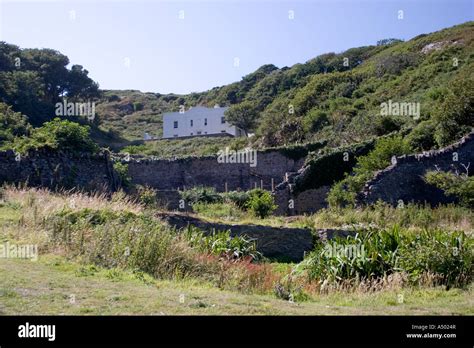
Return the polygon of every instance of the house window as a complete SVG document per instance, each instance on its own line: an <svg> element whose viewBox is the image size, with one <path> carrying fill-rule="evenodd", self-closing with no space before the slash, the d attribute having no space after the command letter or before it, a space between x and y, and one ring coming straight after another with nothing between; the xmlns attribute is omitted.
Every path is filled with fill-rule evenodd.
<svg viewBox="0 0 474 348"><path fill-rule="evenodd" d="M221 133L226 133L226 130L221 130Z"/></svg>
<svg viewBox="0 0 474 348"><path fill-rule="evenodd" d="M178 137L178 134L174 134L174 137Z"/></svg>
<svg viewBox="0 0 474 348"><path fill-rule="evenodd" d="M193 136L193 132L191 132L190 135Z"/></svg>
<svg viewBox="0 0 474 348"><path fill-rule="evenodd" d="M204 120L204 124L206 127L208 123L207 122L207 118L205 118Z"/></svg>
<svg viewBox="0 0 474 348"><path fill-rule="evenodd" d="M201 133L201 131L198 131L197 134L200 135Z"/></svg>
<svg viewBox="0 0 474 348"><path fill-rule="evenodd" d="M225 117L221 117L221 124L224 124L225 122Z"/></svg>
<svg viewBox="0 0 474 348"><path fill-rule="evenodd" d="M178 121L174 121L174 128L178 128Z"/></svg>
<svg viewBox="0 0 474 348"><path fill-rule="evenodd" d="M193 120L190 120L190 126L193 127Z"/></svg>

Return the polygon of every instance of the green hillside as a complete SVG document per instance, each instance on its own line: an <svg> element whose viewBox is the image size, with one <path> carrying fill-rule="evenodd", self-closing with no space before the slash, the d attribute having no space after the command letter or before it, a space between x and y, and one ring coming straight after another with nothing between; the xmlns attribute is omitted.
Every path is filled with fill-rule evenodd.
<svg viewBox="0 0 474 348"><path fill-rule="evenodd" d="M11 107L10 111L19 112L16 117L3 111L2 118L10 120L0 125L0 147L11 147L12 139L30 135L21 122L27 122L36 128L54 117L54 104L66 97L70 100L92 100L96 102L96 116L92 123L83 118L76 118L72 121L90 125L92 138L100 145L118 151L127 147L128 152L178 156L189 154L189 148L196 155L212 153L214 148L207 138L182 141L154 141L140 146L145 132L160 138L162 130L162 113L169 111L177 111L180 105L231 106L229 113L238 106L253 117L249 131L256 135L247 141L257 148L326 141L328 148L350 145L402 129L414 150L424 150L445 145L457 139L473 125L472 107L474 98L473 59L474 22L469 22L434 33L420 35L406 42L395 39L384 39L371 46L353 48L341 53L327 53L301 64L279 68L268 64L243 77L240 81L199 93L183 95L151 93L129 90L100 90L97 83L88 78L88 71L78 64L68 68L69 59L57 51L46 49L24 49L2 42L0 48L0 101ZM381 104L390 102L419 104L419 115L381 115ZM219 140L218 145L244 145L245 141ZM21 65L17 66L17 57L21 57Z"/></svg>
<svg viewBox="0 0 474 348"><path fill-rule="evenodd" d="M98 107L103 129L111 129L118 132L128 139L140 139L146 131L154 136L161 136L162 113L166 111L177 111L180 105L230 106L241 103L246 103L256 110L256 136L252 141L255 146L276 146L285 144L328 140L331 147L349 144L402 129L417 127L414 136L425 131L438 128L439 138L443 137L437 110L454 86L463 85L472 107L474 22L469 22L434 33L420 35L406 42L392 39L379 41L377 45L350 49L338 54L330 53L319 56L305 63L279 69L272 65L264 65L255 72L243 77L241 81L215 88L205 92L186 95L165 95L132 91L104 91L104 97ZM420 103L420 118L404 115L382 116L380 104L390 102ZM472 125L472 117L462 122L457 133L449 135L445 141L424 140L423 148L435 147L449 142L460 135L462 126Z"/></svg>

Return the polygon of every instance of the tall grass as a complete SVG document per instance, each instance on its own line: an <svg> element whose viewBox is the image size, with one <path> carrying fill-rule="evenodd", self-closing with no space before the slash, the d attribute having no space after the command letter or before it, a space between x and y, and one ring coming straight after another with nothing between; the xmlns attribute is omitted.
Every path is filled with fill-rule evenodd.
<svg viewBox="0 0 474 348"><path fill-rule="evenodd" d="M340 227L350 225L362 225L376 227L380 228L391 227L396 224L403 228L416 229L441 228L451 230L462 230L471 233L474 231L474 211L467 208L461 207L454 205L442 205L434 208L427 205L407 204L402 207L394 207L383 202L377 202L375 205L355 208L324 209L307 218L307 223L312 225L316 228L321 228Z"/></svg>
<svg viewBox="0 0 474 348"><path fill-rule="evenodd" d="M411 233L396 226L390 229L363 232L347 238L337 238L326 243L318 243L315 249L294 269L300 273L305 272L309 279L330 282L348 281L358 281L380 279L395 273L403 273L407 275L411 283L419 283L429 274L434 284L439 284L449 286L463 286L472 282L474 267L474 238L468 236L463 232L455 232L449 233L440 229L426 230L420 233ZM348 253L347 250L353 250L353 246L357 246L358 253Z"/></svg>

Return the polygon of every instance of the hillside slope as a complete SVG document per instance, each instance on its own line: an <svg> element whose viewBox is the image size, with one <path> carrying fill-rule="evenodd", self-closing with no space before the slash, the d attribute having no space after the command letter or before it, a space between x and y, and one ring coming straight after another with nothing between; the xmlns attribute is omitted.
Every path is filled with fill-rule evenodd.
<svg viewBox="0 0 474 348"><path fill-rule="evenodd" d="M104 91L104 97L97 108L104 128L119 132L127 139L141 139L146 131L155 136L161 136L162 112L178 110L179 105L191 106L200 105L212 106L216 104L228 106L244 102L250 103L258 111L257 134L253 141L255 146L274 146L292 143L328 140L331 147L359 142L373 136L378 136L404 128L412 128L421 122L430 120L450 90L452 81L473 81L473 52L474 22L468 22L463 24L429 34L420 35L406 42L398 40L383 40L374 46L354 48L338 54L330 53L319 56L303 64L280 68L270 65L264 65L255 72L243 77L241 81L202 92L185 95L165 95L154 93L142 93L138 91ZM409 115L381 115L381 103L414 103L419 105L419 114ZM429 148L438 146L434 142Z"/></svg>

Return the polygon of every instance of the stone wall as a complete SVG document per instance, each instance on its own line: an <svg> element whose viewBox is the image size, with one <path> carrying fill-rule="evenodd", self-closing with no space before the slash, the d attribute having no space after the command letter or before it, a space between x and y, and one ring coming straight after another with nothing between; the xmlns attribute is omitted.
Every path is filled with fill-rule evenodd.
<svg viewBox="0 0 474 348"><path fill-rule="evenodd" d="M246 190L258 187L262 187L268 190L272 190L272 179L275 186L283 181L286 172L293 172L302 167L305 159L293 160L276 151L257 153L257 165L252 168L249 164L235 163L218 163L216 156L177 159L175 160L154 159L150 158L132 156L127 163L133 184L147 185L160 190L172 190L202 186L213 187L220 192L225 192L227 183L227 190Z"/></svg>
<svg viewBox="0 0 474 348"><path fill-rule="evenodd" d="M377 172L372 180L367 183L363 191L359 196L359 202L367 204L373 203L380 199L394 205L398 204L400 200L406 203L411 202L422 203L426 202L435 205L442 203L447 203L455 201L452 197L446 197L442 191L433 186L426 183L423 178L427 171L434 170L450 171L461 173L466 173L464 166L470 166L469 174L474 173L474 131L464 137L458 142L452 145L442 149L428 152L421 154L398 157L396 163L381 171Z"/></svg>
<svg viewBox="0 0 474 348"><path fill-rule="evenodd" d="M9 150L0 152L0 184L7 183L25 183L30 186L39 187L46 187L52 189L64 188L67 189L75 188L89 192L98 191L110 191L114 190L117 183L117 179L112 169L112 165L106 152L100 155L80 154L76 155L70 154L66 155L58 152L46 151L42 151L32 152L25 156L18 156L13 151Z"/></svg>
<svg viewBox="0 0 474 348"><path fill-rule="evenodd" d="M13 151L0 152L0 183L26 183L31 186L47 187L53 189L64 188L68 189L75 188L86 191L115 191L119 185L117 176L113 170L113 160L121 161L128 166L128 173L131 179L131 184L147 186L159 190L158 198L164 205L168 205L170 209L178 209L179 195L176 190L200 186L214 187L219 192L235 190L246 190L257 187L262 187L268 190L282 182L287 172L296 172L303 164L304 158L296 160L290 158L277 151L266 151L257 153L257 163L255 167L241 163L218 163L216 156L177 159L171 160L148 157L117 155L112 160L107 152L98 155L84 154L67 154L44 150L40 150L18 158Z"/></svg>
<svg viewBox="0 0 474 348"><path fill-rule="evenodd" d="M311 189L300 192L292 192L290 185L280 185L273 193L276 205L278 206L274 213L276 215L300 215L313 213L328 206L326 199L330 188L330 186L325 186L315 189Z"/></svg>

